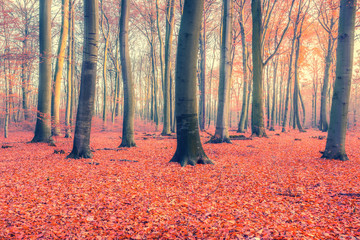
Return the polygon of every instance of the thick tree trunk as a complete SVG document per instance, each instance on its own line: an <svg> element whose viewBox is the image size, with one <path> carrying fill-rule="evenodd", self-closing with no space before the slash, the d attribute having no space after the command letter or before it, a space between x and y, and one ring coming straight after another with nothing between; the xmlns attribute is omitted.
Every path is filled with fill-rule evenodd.
<svg viewBox="0 0 360 240"><path fill-rule="evenodd" d="M39 78L38 97L37 118L34 137L31 142L44 142L53 143L51 135L51 86L52 82L51 77L51 50L52 52L51 43L51 8L52 0L40 0L40 11L39 18L40 16L39 29L40 55L39 64Z"/></svg>
<svg viewBox="0 0 360 240"><path fill-rule="evenodd" d="M171 60L173 32L174 22L174 0L167 0L167 11L166 26L165 49L165 65L164 88L164 109L163 107L164 121L162 135L170 135L171 131L170 126L171 128L171 98L170 100L171 94L171 75L170 77L171 71Z"/></svg>
<svg viewBox="0 0 360 240"><path fill-rule="evenodd" d="M81 75L81 84L80 89L79 102L77 111L74 141L72 152L68 156L68 158L92 158L92 153L90 149L90 142L91 124L94 111L94 105L96 81L98 51L99 33L99 17L98 2L95 0L84 1L84 38L83 59Z"/></svg>
<svg viewBox="0 0 360 240"><path fill-rule="evenodd" d="M132 147L136 146L134 139L134 127L135 105L134 87L133 80L131 70L131 64L129 50L128 35L129 27L128 29L129 17L129 10L130 0L122 0L120 22L120 53L122 69L122 73L124 93L124 113L123 120L122 141L119 147Z"/></svg>
<svg viewBox="0 0 360 240"><path fill-rule="evenodd" d="M325 150L322 156L324 158L330 159L349 160L345 151L345 144L346 130L351 84L352 72L353 68L354 42L356 7L357 0L341 0L340 5L340 11L338 35L336 71L336 77L332 101L329 130Z"/></svg>
<svg viewBox="0 0 360 240"><path fill-rule="evenodd" d="M262 51L261 43L262 35L261 25L262 25L261 0L252 0L251 4L252 18L253 23L252 42L253 68L253 87L251 125L252 135L259 137L263 137L267 136L265 131L264 122L264 109L263 86L263 81L262 77L263 73L263 65L261 53Z"/></svg>
<svg viewBox="0 0 360 240"><path fill-rule="evenodd" d="M178 42L176 69L176 113L177 135L177 148L171 162L178 162L181 166L201 164L211 164L212 162L206 155L202 147L200 139L198 121L198 113L196 97L196 70L198 50L198 43L204 0L199 0L195 1L191 0L185 0L184 8L181 23Z"/></svg>
<svg viewBox="0 0 360 240"><path fill-rule="evenodd" d="M69 0L62 0L62 21L61 32L59 41L58 52L56 63L54 78L52 96L51 114L52 118L52 135L56 136L60 135L60 110L61 88L61 84L63 72L63 68L65 59L65 55L66 45L68 39L69 15Z"/></svg>
<svg viewBox="0 0 360 240"><path fill-rule="evenodd" d="M228 131L229 125L230 93L231 71L231 57L232 25L232 0L223 0L223 16L221 49L220 64L219 88L218 91L218 100L217 117L215 135L210 141L214 143L219 143L226 142L230 143L230 140Z"/></svg>

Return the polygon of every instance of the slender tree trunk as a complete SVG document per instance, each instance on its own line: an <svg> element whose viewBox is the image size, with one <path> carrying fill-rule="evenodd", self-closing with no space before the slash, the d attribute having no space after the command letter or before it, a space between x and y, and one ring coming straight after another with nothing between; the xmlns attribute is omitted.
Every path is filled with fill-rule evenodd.
<svg viewBox="0 0 360 240"><path fill-rule="evenodd" d="M29 30L29 21L27 16L26 14L25 21L25 31L23 43L23 48L22 65L21 70L22 68L22 76L21 74L22 82L22 107L24 111L24 118L27 122L30 118L29 105L28 101L29 101L28 93L29 89L29 83L27 75L31 73L29 73L25 72L29 70L28 68L29 54L28 44Z"/></svg>
<svg viewBox="0 0 360 240"><path fill-rule="evenodd" d="M333 42L332 38L331 33L329 33L328 46L328 48L325 59L325 70L324 74L323 87L321 93L320 114L320 124L319 126L321 131L326 132L327 132L328 128L328 119L327 121L328 107L327 102L329 95L328 96L329 86L329 74L332 61L332 46Z"/></svg>
<svg viewBox="0 0 360 240"><path fill-rule="evenodd" d="M223 0L223 13L222 34L220 64L219 88L218 91L218 100L217 117L215 134L211 141L211 142L216 143L226 142L230 143L229 132L228 134L229 120L230 98L231 67L231 52L232 30L232 0Z"/></svg>
<svg viewBox="0 0 360 240"><path fill-rule="evenodd" d="M39 18L40 16L39 29L40 55L39 64L39 80L38 97L37 118L34 137L31 142L45 142L53 144L53 140L51 136L51 86L52 82L51 77L51 14L51 8L52 0L40 0L40 11Z"/></svg>
<svg viewBox="0 0 360 240"><path fill-rule="evenodd" d="M273 71L274 69L273 76L273 89L272 102L273 102L271 110L271 120L270 127L269 131L275 131L274 127L275 123L275 118L276 118L275 114L276 104L276 85L277 71L278 61L276 58L273 63Z"/></svg>
<svg viewBox="0 0 360 240"><path fill-rule="evenodd" d="M56 136L60 135L60 110L61 88L61 82L63 73L63 69L65 58L66 42L67 44L69 21L68 22L69 14L69 0L62 0L62 21L61 32L59 42L58 52L55 70L53 86L51 111L52 121L52 135Z"/></svg>
<svg viewBox="0 0 360 240"><path fill-rule="evenodd" d="M102 117L103 123L103 130L106 130L107 120L107 68L109 44L109 24L108 19L105 14L103 8L103 3L101 0L101 8L102 6L101 13L102 11L101 25L103 37L105 41L104 51L103 70L103 113Z"/></svg>
<svg viewBox="0 0 360 240"><path fill-rule="evenodd" d="M131 70L131 64L129 50L128 34L129 28L128 29L129 19L129 10L130 0L122 0L120 22L120 52L122 69L122 73L124 93L124 109L123 124L122 141L119 147L131 147L136 146L134 139L134 126L135 104L134 87L132 75Z"/></svg>
<svg viewBox="0 0 360 240"><path fill-rule="evenodd" d="M185 0L178 41L176 69L176 113L177 135L177 148L175 153L170 162L178 162L181 166L201 164L211 164L212 162L206 155L202 147L200 139L198 121L198 113L196 97L196 70L198 50L198 42L203 8L204 0L199 0L195 1L191 0Z"/></svg>
<svg viewBox="0 0 360 240"><path fill-rule="evenodd" d="M242 107L240 119L237 132L244 133L245 131L245 119L247 106L248 92L248 88L249 82L248 84L247 67L247 54L246 41L245 36L246 38L243 22L243 14L241 13L239 18L240 31L241 35L242 51L243 77L244 81L243 88Z"/></svg>
<svg viewBox="0 0 360 240"><path fill-rule="evenodd" d="M74 17L74 13L73 9L72 0L70 0L69 7L69 29L68 38L69 42L68 45L68 49L67 70L68 68L67 77L67 94L66 103L65 124L65 138L71 138L71 125L70 123L71 119L72 103L73 87L72 70L72 66L74 63L72 62L73 54L73 39L74 37L72 33L73 25L72 18Z"/></svg>
<svg viewBox="0 0 360 240"><path fill-rule="evenodd" d="M340 11L338 35L336 71L336 77L332 101L329 130L325 150L322 156L324 158L331 159L348 160L348 157L345 151L345 144L346 130L351 84L353 66L355 21L357 0L341 0L340 5Z"/></svg>
<svg viewBox="0 0 360 240"><path fill-rule="evenodd" d="M99 33L99 17L98 0L88 0L84 2L84 38L83 59L81 75L81 82L79 99L79 103L77 111L74 141L72 152L68 156L68 158L92 158L92 153L90 149L90 143L91 123L94 111L94 105L96 81L98 51Z"/></svg>
<svg viewBox="0 0 360 240"><path fill-rule="evenodd" d="M173 35L174 19L174 4L175 4L174 0L167 0L167 11L166 26L165 49L165 66L164 89L164 109L163 107L164 121L162 135L171 135L171 116L170 118L171 112L171 80L171 55L172 51L171 51Z"/></svg>
<svg viewBox="0 0 360 240"><path fill-rule="evenodd" d="M202 132L205 128L205 119L206 111L205 113L206 108L205 107L206 99L205 95L206 87L206 23L204 18L203 25L203 30L200 34L200 58L201 56L200 63L200 82L199 87L200 93L199 114L199 123L200 129Z"/></svg>
<svg viewBox="0 0 360 240"><path fill-rule="evenodd" d="M4 59L4 71L5 89L5 111L4 128L4 137L7 138L8 138L8 130L10 114L9 111L10 103L9 94L8 89L9 91L9 83L7 75L7 69L6 64ZM6 50L5 52L7 56L9 53L7 49ZM9 59L8 60L9 62ZM9 69L8 70L9 72Z"/></svg>
<svg viewBox="0 0 360 240"><path fill-rule="evenodd" d="M305 131L302 127L300 120L299 107L299 97L300 93L298 75L298 62L300 54L300 39L301 35L299 35L296 40L296 44L295 63L295 80L294 87L293 102L294 116L294 120L300 132L305 132Z"/></svg>
<svg viewBox="0 0 360 240"><path fill-rule="evenodd" d="M164 48L162 39L160 26L159 21L159 13L158 0L155 0L156 10L156 24L158 37L159 43L159 54L160 66L161 82L163 87L165 86L164 81L164 52Z"/></svg>

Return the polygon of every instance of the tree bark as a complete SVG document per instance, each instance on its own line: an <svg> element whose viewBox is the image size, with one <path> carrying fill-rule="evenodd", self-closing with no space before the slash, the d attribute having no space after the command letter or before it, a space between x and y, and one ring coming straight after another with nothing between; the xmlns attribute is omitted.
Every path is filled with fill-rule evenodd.
<svg viewBox="0 0 360 240"><path fill-rule="evenodd" d="M80 89L79 102L77 111L74 141L72 152L69 154L67 158L92 158L93 155L90 149L90 142L91 124L94 111L95 90L96 84L97 63L98 53L99 31L99 16L98 1L94 0L84 1L84 38L83 59L81 75L81 84Z"/></svg>
<svg viewBox="0 0 360 240"><path fill-rule="evenodd" d="M53 143L53 140L51 136L51 86L52 82L51 77L51 14L51 8L52 0L40 0L39 29L40 54L39 65L39 78L38 97L37 118L35 130L35 134L31 142L42 142Z"/></svg>
<svg viewBox="0 0 360 240"><path fill-rule="evenodd" d="M345 151L345 143L346 131L351 84L353 65L355 21L357 0L341 0L340 5L340 11L338 35L336 69L336 77L332 102L330 119L330 123L326 145L322 158L343 160L344 161L349 159Z"/></svg>
<svg viewBox="0 0 360 240"><path fill-rule="evenodd" d="M128 35L129 27L128 29L129 19L129 10L130 0L122 0L120 22L120 53L122 70L124 101L123 127L122 132L122 141L119 147L132 147L136 146L134 139L134 127L135 105L134 87L133 80L131 70L131 64L129 50Z"/></svg>
<svg viewBox="0 0 360 240"><path fill-rule="evenodd" d="M196 95L196 70L198 50L198 43L204 0L199 0L195 1L191 0L185 0L183 13L181 21L178 43L176 69L176 111L177 139L177 148L175 153L170 162L178 162L181 166L201 164L211 164L212 162L206 155L202 147L200 139L198 121L198 113Z"/></svg>

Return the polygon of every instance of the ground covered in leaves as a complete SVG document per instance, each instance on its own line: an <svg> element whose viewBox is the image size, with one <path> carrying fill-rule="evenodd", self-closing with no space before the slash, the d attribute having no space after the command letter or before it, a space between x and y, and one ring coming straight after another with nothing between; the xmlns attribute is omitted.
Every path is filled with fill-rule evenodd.
<svg viewBox="0 0 360 240"><path fill-rule="evenodd" d="M119 132L93 132L91 143L95 158L77 160L65 159L71 149L73 140L56 137L56 148L43 144L28 144L34 134L30 132L10 132L10 139L1 139L0 160L0 239L24 238L29 239L50 238L67 239L109 239L113 238L126 239L218 239L222 238L231 239L271 238L280 239L296 238L317 239L337 238L342 239L360 239L360 170L359 133L349 132L347 138L347 151L350 161L345 162L321 159L321 152L325 149L325 134L309 129L305 134L294 131L286 133L269 132L269 138L254 138L250 140L233 140L233 144L204 144L205 151L216 164L181 167L175 163L168 163L177 148L174 137L161 137L159 132L136 132L137 147L129 149L116 149L120 143ZM209 139L208 134L202 133L204 143Z"/></svg>

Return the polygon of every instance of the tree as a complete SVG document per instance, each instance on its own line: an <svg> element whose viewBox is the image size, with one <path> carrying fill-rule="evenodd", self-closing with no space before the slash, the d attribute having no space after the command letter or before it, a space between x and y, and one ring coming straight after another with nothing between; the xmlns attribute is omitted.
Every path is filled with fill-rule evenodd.
<svg viewBox="0 0 360 240"><path fill-rule="evenodd" d="M128 34L129 12L129 8L130 0L122 0L121 4L120 29L119 38L120 36L120 53L122 70L124 101L123 127L122 132L122 141L119 147L131 147L136 146L134 139L134 126L135 104L134 87L131 70L131 64L129 52Z"/></svg>
<svg viewBox="0 0 360 240"><path fill-rule="evenodd" d="M290 23L290 18L294 1L291 2L291 6L289 12L288 22L281 35L279 41L274 50L267 58L263 63L262 57L263 39L266 35L264 31L268 29L268 25L272 10L273 10L277 1L274 1L273 5L266 15L265 25L266 26L262 27L262 19L261 0L252 0L251 5L252 16L253 26L252 39L253 73L253 89L252 98L253 96L252 104L251 123L252 135L256 136L261 137L267 136L265 131L264 122L264 114L263 91L263 67L274 57L278 50L286 33Z"/></svg>
<svg viewBox="0 0 360 240"><path fill-rule="evenodd" d="M90 142L91 124L94 108L94 106L97 65L99 36L99 19L98 0L88 0L84 2L84 36L83 59L81 74L81 82L79 100L76 121L74 140L72 152L68 156L68 158L92 158L92 153L89 146Z"/></svg>
<svg viewBox="0 0 360 240"><path fill-rule="evenodd" d="M40 0L39 27L40 56L39 71L39 77L37 117L36 125L35 130L35 134L31 142L44 142L53 143L51 135L51 81L51 14L51 8L52 0Z"/></svg>
<svg viewBox="0 0 360 240"><path fill-rule="evenodd" d="M249 85L248 80L247 63L248 53L246 45L246 40L244 15L245 1L247 0L243 0L239 1L235 1L236 5L237 3L239 7L239 16L238 21L240 28L241 39L242 49L242 53L243 83L244 81L243 87L242 106L240 120L239 120L237 132L244 133L245 131L245 124L246 120L247 112L246 113L248 103L247 101L249 93L248 89L250 84Z"/></svg>
<svg viewBox="0 0 360 240"><path fill-rule="evenodd" d="M166 26L165 49L165 64L164 87L164 106L163 110L164 114L164 121L162 135L170 135L171 133L170 127L171 123L170 114L170 103L171 105L170 96L170 84L171 62L170 60L172 51L171 50L173 34L174 20L174 0L167 0L167 9Z"/></svg>
<svg viewBox="0 0 360 240"><path fill-rule="evenodd" d="M344 161L348 159L345 149L345 143L347 119L349 104L351 84L353 66L354 44L356 6L357 0L341 0L340 5L340 12L338 34L336 69L336 77L332 102L330 118L330 123L326 145L322 158L343 160Z"/></svg>
<svg viewBox="0 0 360 240"><path fill-rule="evenodd" d="M215 134L211 141L217 143L226 142L230 143L229 135L228 131L229 123L230 93L231 71L232 69L231 64L231 60L232 22L232 0L223 0L223 12L222 35L221 45L220 68L219 86L218 93L218 102L217 117Z"/></svg>
<svg viewBox="0 0 360 240"><path fill-rule="evenodd" d="M336 24L338 20L335 16L335 10L338 6L332 1L322 1L318 10L319 14L318 21L322 27L328 35L328 41L326 51L324 48L325 54L325 67L324 72L323 83L321 93L320 118L320 122L319 127L321 131L326 132L328 131L328 122L327 118L328 110L328 105L327 100L328 102L329 86L329 78L331 67L336 37L335 36Z"/></svg>
<svg viewBox="0 0 360 240"><path fill-rule="evenodd" d="M181 22L178 43L175 82L176 86L175 90L176 100L176 117L177 139L177 148L175 153L170 162L178 162L181 166L201 164L211 164L213 163L206 155L202 147L200 139L198 121L198 113L196 95L196 70L198 50L198 43L200 32L200 28L203 10L204 0L199 0L195 1L191 0L185 0Z"/></svg>
<svg viewBox="0 0 360 240"><path fill-rule="evenodd" d="M67 70L68 68L67 77L67 94L66 101L65 124L65 138L71 138L71 132L73 112L73 102L74 80L73 76L74 76L75 67L74 56L75 58L74 47L74 27L75 29L74 22L74 11L73 0L70 0L69 5L69 20L68 47Z"/></svg>
<svg viewBox="0 0 360 240"><path fill-rule="evenodd" d="M103 72L103 117L102 115L103 123L103 130L107 129L106 128L106 126L107 118L106 120L107 114L107 64L109 45L109 37L110 32L109 21L104 11L103 2L102 0L101 1L101 15L102 13L101 20L101 24L102 34L105 41L104 48Z"/></svg>
<svg viewBox="0 0 360 240"><path fill-rule="evenodd" d="M53 128L52 129L52 134L57 137L60 133L60 107L61 87L61 83L63 72L63 67L65 59L65 55L66 45L68 39L69 15L69 0L62 0L62 19L61 32L59 41L58 52L55 70L54 80L53 84L51 112Z"/></svg>

